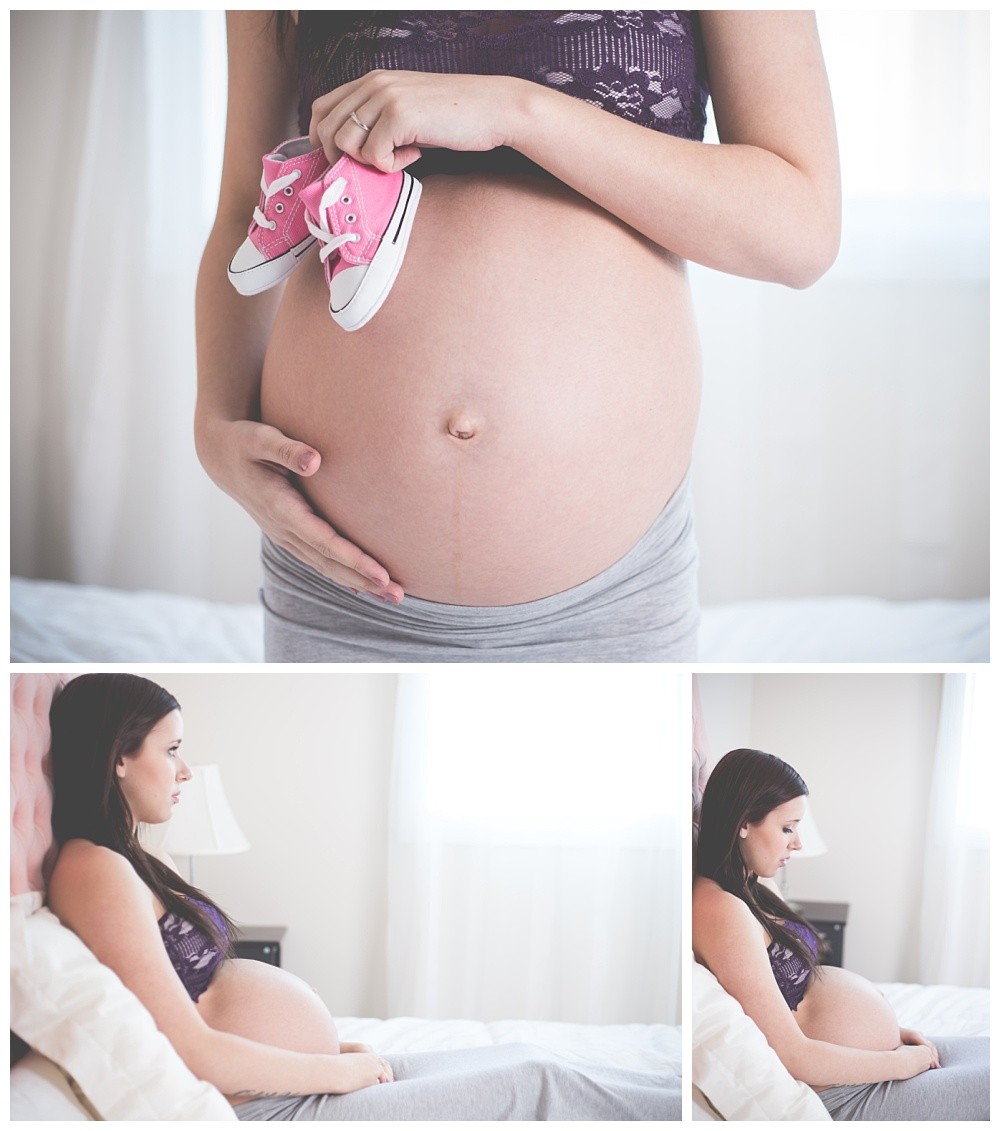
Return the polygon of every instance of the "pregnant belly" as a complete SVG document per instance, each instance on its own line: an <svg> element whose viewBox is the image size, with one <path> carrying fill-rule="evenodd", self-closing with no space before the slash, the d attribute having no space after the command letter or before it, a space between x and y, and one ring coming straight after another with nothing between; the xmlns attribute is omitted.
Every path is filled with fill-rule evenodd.
<svg viewBox="0 0 1000 1131"><path fill-rule="evenodd" d="M847 970L828 966L821 968L822 976L813 978L803 1000L794 1016L807 1037L847 1047L869 1050L884 1051L899 1047L899 1025L893 1010L887 1001L869 981Z"/></svg>
<svg viewBox="0 0 1000 1131"><path fill-rule="evenodd" d="M229 959L220 966L209 987L197 1002L198 1010L207 1025L214 1029L231 1033L272 1046L295 1051L339 1054L340 1046L336 1026L327 1008L316 992L299 978L287 971L255 960Z"/></svg>
<svg viewBox="0 0 1000 1131"><path fill-rule="evenodd" d="M350 540L371 554L413 596L455 604L502 605L541 598L585 581L615 562L642 536L680 482L689 463L699 394L699 363L684 264L560 184L535 177L427 177L404 265L385 305L365 328L348 334L330 320L319 262L302 265L287 285L266 355L262 386L262 418L321 451L321 471L299 484L316 510Z"/></svg>

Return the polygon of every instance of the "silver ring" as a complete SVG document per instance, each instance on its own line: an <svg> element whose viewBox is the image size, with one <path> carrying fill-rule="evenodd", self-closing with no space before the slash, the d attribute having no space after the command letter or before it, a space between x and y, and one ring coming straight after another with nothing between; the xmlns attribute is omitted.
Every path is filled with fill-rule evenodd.
<svg viewBox="0 0 1000 1131"><path fill-rule="evenodd" d="M362 122L354 111L351 111L349 116L351 121L359 127L363 129L366 133L370 131L370 127Z"/></svg>

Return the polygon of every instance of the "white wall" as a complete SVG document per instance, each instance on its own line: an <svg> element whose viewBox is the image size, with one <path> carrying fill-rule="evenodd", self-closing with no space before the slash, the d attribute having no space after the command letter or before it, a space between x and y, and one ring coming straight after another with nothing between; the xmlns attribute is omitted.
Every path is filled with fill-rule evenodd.
<svg viewBox="0 0 1000 1131"><path fill-rule="evenodd" d="M218 763L228 798L252 849L245 854L196 860L196 882L240 924L286 926L282 965L314 986L335 1015L383 1016L385 1012L385 936L389 774L395 706L394 674L149 674L179 699L185 723L184 755L189 761Z"/></svg>
<svg viewBox="0 0 1000 1131"><path fill-rule="evenodd" d="M788 868L788 894L794 898L849 902L850 914L845 940L845 966L875 981L915 981L924 835L941 694L941 677L936 674L870 674L702 675L697 676L712 760L738 745L760 748L784 758L801 773L810 789L810 807L829 850L825 856L795 861Z"/></svg>

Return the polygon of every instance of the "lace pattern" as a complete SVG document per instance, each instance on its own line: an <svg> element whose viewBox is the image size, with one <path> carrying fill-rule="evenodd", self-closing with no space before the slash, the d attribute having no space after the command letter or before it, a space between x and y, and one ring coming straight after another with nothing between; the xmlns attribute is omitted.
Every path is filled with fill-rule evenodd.
<svg viewBox="0 0 1000 1131"><path fill-rule="evenodd" d="M777 984L790 1010L795 1011L805 995L811 975L810 969L798 954L789 947L776 941L768 948L769 961ZM802 939L815 956L818 950L818 941L813 931L794 921L789 921L785 925Z"/></svg>
<svg viewBox="0 0 1000 1131"><path fill-rule="evenodd" d="M209 937L190 922L169 911L158 921L161 937L170 961L193 1001L197 1001L208 986L217 968L225 956ZM223 930L223 923L212 906L196 900L199 907L206 911L219 928Z"/></svg>
<svg viewBox="0 0 1000 1131"><path fill-rule="evenodd" d="M301 12L299 30L300 127L306 131L313 99L376 68L459 74L509 75L541 83L651 129L699 141L704 135L708 87L697 12L628 10L624 11L432 11L349 13L349 21L326 12Z"/></svg>

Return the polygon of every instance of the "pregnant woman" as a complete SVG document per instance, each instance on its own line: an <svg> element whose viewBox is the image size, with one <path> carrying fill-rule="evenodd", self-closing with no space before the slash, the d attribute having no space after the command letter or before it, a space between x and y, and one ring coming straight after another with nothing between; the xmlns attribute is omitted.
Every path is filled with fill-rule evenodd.
<svg viewBox="0 0 1000 1131"><path fill-rule="evenodd" d="M688 259L731 273L803 287L831 264L839 241L839 177L833 116L814 18L803 12L644 12L369 12L229 15L229 113L220 204L198 283L199 393L195 433L200 457L211 477L246 508L263 530L266 656L273 661L667 661L696 659L696 561L688 476L700 391L699 352L685 269ZM308 254L283 285L247 298L230 287L226 271L259 201L261 155L306 132L331 165L344 155L384 174L405 169L423 188L401 268L381 308L353 333L331 319L329 286L318 254ZM701 145L709 87L722 145Z"/></svg>
<svg viewBox="0 0 1000 1131"><path fill-rule="evenodd" d="M181 800L190 772L182 757L183 725L177 701L159 685L133 675L97 674L73 678L55 698L50 713L52 731L53 829L60 850L47 888L50 908L141 1001L192 1072L224 1093L241 1119L680 1119L680 1094L676 1079L610 1069L575 1067L531 1046L513 1045L382 1058L366 1046L340 1042L333 1018L317 994L287 970L231 956L232 924L214 903L183 880L165 855L144 850L136 836L139 823L163 824Z"/></svg>
<svg viewBox="0 0 1000 1131"><path fill-rule="evenodd" d="M796 771L775 756L757 750L741 749L726 753L712 772L704 793L698 837L692 911L694 952L757 1025L792 1076L814 1087L835 1120L989 1119L989 1052L986 1038L954 1038L932 1042L913 1030L901 1029L889 1003L867 980L846 970L819 964L819 935L761 879L772 879L801 845L798 834L808 788Z"/></svg>

